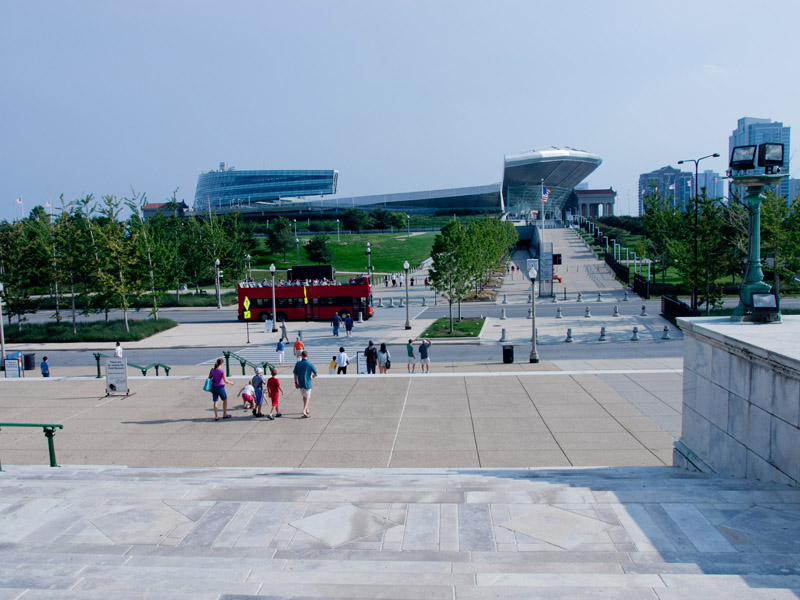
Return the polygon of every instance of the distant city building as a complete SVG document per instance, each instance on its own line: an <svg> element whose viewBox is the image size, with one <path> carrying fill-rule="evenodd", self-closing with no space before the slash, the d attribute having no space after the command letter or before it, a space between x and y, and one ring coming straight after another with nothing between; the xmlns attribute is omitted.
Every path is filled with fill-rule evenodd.
<svg viewBox="0 0 800 600"><path fill-rule="evenodd" d="M790 165L790 127L784 127L782 122L773 122L769 119L745 117L738 120L737 127L732 133L729 139L729 158L735 146L756 145L766 142L784 143L784 161L780 172L788 174ZM778 191L781 195L791 199L789 181L785 179L778 185Z"/></svg>
<svg viewBox="0 0 800 600"><path fill-rule="evenodd" d="M789 179L788 182L789 190L789 194L788 198L791 202L796 198L800 192L800 179Z"/></svg>
<svg viewBox="0 0 800 600"><path fill-rule="evenodd" d="M183 218L190 207L183 201L175 203L174 209L171 205L173 203L147 203L142 208L143 218L146 220L158 213L164 214L166 216L173 216L173 212L178 218Z"/></svg>
<svg viewBox="0 0 800 600"><path fill-rule="evenodd" d="M698 195L702 195L703 188L705 188L707 197L713 199L722 198L724 195L724 185L723 180L719 173L717 173L711 170L706 170L698 174L698 178L697 187Z"/></svg>
<svg viewBox="0 0 800 600"><path fill-rule="evenodd" d="M690 203L693 193L693 173L685 172L670 166L666 166L653 172L641 174L639 178L639 214L644 215L644 198L653 188L669 201L674 207L685 207Z"/></svg>

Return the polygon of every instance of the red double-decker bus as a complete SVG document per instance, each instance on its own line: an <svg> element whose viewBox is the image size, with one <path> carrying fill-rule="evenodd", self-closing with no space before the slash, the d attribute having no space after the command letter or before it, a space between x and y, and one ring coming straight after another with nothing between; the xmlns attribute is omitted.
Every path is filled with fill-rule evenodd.
<svg viewBox="0 0 800 600"><path fill-rule="evenodd" d="M360 312L366 320L373 315L371 289L369 278L365 276L351 279L345 284L323 285L297 285L275 286L275 314L278 320L292 321L329 320L337 313L343 318L349 315L357 318ZM272 300L273 288L269 286L261 287L248 287L246 282L242 282L237 286L238 298L238 320L265 321L271 318L273 313ZM249 309L245 309L246 299L249 304ZM249 318L245 319L245 312L249 312Z"/></svg>

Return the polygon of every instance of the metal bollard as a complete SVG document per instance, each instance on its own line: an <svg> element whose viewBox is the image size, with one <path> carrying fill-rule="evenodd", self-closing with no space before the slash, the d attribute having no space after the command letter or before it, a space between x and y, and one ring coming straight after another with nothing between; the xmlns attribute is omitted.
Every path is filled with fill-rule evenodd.
<svg viewBox="0 0 800 600"><path fill-rule="evenodd" d="M528 304L529 303L532 301L532 297L531 294L529 294L527 300Z"/></svg>
<svg viewBox="0 0 800 600"><path fill-rule="evenodd" d="M569 328L567 330L567 336L565 340L566 343L572 343L573 341L572 330L573 329Z"/></svg>
<svg viewBox="0 0 800 600"><path fill-rule="evenodd" d="M591 316L590 308L588 305L585 309L585 318L590 318Z"/></svg>
<svg viewBox="0 0 800 600"><path fill-rule="evenodd" d="M302 331L298 331L298 336L301 341L305 341L303 339L303 335Z"/></svg>
<svg viewBox="0 0 800 600"><path fill-rule="evenodd" d="M363 323L363 312L361 311L359 311L358 318L358 323Z"/></svg>
<svg viewBox="0 0 800 600"><path fill-rule="evenodd" d="M501 337L499 341L501 342L505 342L507 341L506 332L506 328L503 328Z"/></svg>
<svg viewBox="0 0 800 600"><path fill-rule="evenodd" d="M538 342L539 337L538 334L538 328L535 328L535 338Z"/></svg>
<svg viewBox="0 0 800 600"><path fill-rule="evenodd" d="M602 302L601 294L602 293L598 292L597 297L597 302Z"/></svg>
<svg viewBox="0 0 800 600"><path fill-rule="evenodd" d="M394 306L393 296L389 298L389 303L388 307L393 308Z"/></svg>
<svg viewBox="0 0 800 600"><path fill-rule="evenodd" d="M562 310L560 306L558 308L557 306L556 316L555 318L559 319L563 318L562 315Z"/></svg>
<svg viewBox="0 0 800 600"><path fill-rule="evenodd" d="M424 296L422 299L422 306L427 306L426 298Z"/></svg>
<svg viewBox="0 0 800 600"><path fill-rule="evenodd" d="M405 300L402 298L401 297L399 307L401 308L405 307Z"/></svg>
<svg viewBox="0 0 800 600"><path fill-rule="evenodd" d="M662 339L665 340L671 340L670 332L669 328L666 324L663 329L663 334Z"/></svg>
<svg viewBox="0 0 800 600"><path fill-rule="evenodd" d="M620 316L618 306L616 305L615 304L613 314L612 316L614 317L618 317Z"/></svg>
<svg viewBox="0 0 800 600"><path fill-rule="evenodd" d="M564 301L568 300L567 299L567 290L568 289L564 288Z"/></svg>
<svg viewBox="0 0 800 600"><path fill-rule="evenodd" d="M639 341L638 328L639 327L634 326L633 329L633 334L631 340L632 341Z"/></svg>
<svg viewBox="0 0 800 600"><path fill-rule="evenodd" d="M501 309L500 321L501 320L506 320L507 318L505 309Z"/></svg>
<svg viewBox="0 0 800 600"><path fill-rule="evenodd" d="M626 289L624 292L623 301L629 301L628 295L628 291Z"/></svg>
<svg viewBox="0 0 800 600"><path fill-rule="evenodd" d="M644 305L642 305L642 309L640 317L641 316L648 316L646 312L646 306Z"/></svg>
<svg viewBox="0 0 800 600"><path fill-rule="evenodd" d="M382 298L379 297L378 300L378 304L377 306L382 308L383 306L382 302Z"/></svg>
<svg viewBox="0 0 800 600"><path fill-rule="evenodd" d="M606 334L606 327L602 326L604 327L601 327L599 341L604 342L602 341L607 341Z"/></svg>
<svg viewBox="0 0 800 600"><path fill-rule="evenodd" d="M577 302L583 302L582 297L582 293L579 291L578 293Z"/></svg>
<svg viewBox="0 0 800 600"><path fill-rule="evenodd" d="M503 294L503 297L502 304L507 304L507 298L506 294Z"/></svg>
<svg viewBox="0 0 800 600"><path fill-rule="evenodd" d="M528 310L527 319L532 320L532 310L529 306Z"/></svg>
<svg viewBox="0 0 800 600"><path fill-rule="evenodd" d="M554 293L552 297L551 303L556 303L558 302L557 297L558 296Z"/></svg>

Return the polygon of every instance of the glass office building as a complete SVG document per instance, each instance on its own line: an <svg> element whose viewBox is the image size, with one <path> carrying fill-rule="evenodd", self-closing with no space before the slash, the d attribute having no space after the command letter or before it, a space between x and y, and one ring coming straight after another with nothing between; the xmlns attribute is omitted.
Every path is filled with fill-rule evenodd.
<svg viewBox="0 0 800 600"><path fill-rule="evenodd" d="M197 212L216 211L257 206L264 203L271 204L282 198L316 196L336 193L338 172L334 170L260 170L238 171L221 162L219 170L201 174L198 178L193 209Z"/></svg>

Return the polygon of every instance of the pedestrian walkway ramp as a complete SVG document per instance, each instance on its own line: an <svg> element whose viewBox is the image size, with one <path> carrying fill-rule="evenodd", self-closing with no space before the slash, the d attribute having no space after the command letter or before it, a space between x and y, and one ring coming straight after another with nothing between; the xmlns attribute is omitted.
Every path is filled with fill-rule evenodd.
<svg viewBox="0 0 800 600"><path fill-rule="evenodd" d="M0 488L0 598L119 598L197 600L276 598L333 599L524 599L578 598L759 600L796 598L799 586L800 489L773 484L695 474L668 467L577 469L308 469L242 468L213 469L96 467L6 467Z"/></svg>

